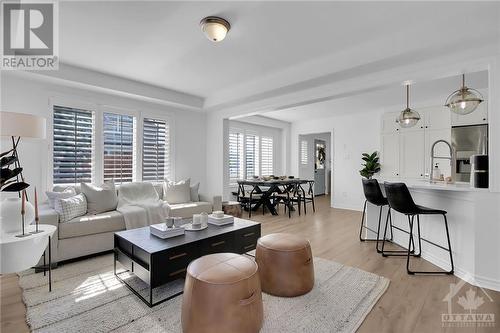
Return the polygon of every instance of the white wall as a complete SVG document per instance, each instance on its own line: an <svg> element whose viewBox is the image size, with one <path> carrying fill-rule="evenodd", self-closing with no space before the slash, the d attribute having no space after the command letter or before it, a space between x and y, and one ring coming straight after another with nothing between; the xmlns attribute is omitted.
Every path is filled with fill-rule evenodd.
<svg viewBox="0 0 500 333"><path fill-rule="evenodd" d="M359 171L361 167L361 153L378 151L380 138L380 116L384 111L380 110L335 117L308 120L293 123L291 131L292 174L298 174L299 146L299 135L332 131L331 145L333 149L332 160L332 191L332 206L338 208L361 210L364 198L362 191Z"/></svg>
<svg viewBox="0 0 500 333"><path fill-rule="evenodd" d="M71 87L39 80L36 76L30 77L3 74L1 78L1 94L0 107L2 111L26 113L39 115L49 119L53 116L49 106L49 100L55 97L85 103L97 104L130 110L135 110L153 112L169 115L173 121L173 167L176 179L191 177L192 182L201 182L201 191L207 191L206 176L206 117L205 113L178 109L173 107L110 94ZM45 190L50 186L48 176L52 172L47 166L51 158L49 150L51 139L49 131L46 140L40 141L21 140L19 151L21 162L27 182L41 190ZM3 139L1 143L2 152L9 147L10 141Z"/></svg>

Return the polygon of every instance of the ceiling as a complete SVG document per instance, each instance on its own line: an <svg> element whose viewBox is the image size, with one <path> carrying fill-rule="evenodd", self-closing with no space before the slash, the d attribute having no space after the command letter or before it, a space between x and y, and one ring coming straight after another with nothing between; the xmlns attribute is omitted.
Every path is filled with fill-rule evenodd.
<svg viewBox="0 0 500 333"><path fill-rule="evenodd" d="M64 63L214 100L242 98L263 90L269 91L294 82L321 75L332 65L337 71L367 62L367 59L388 59L397 54L407 54L405 61L419 60L418 50L430 49L444 43L466 43L471 40L496 38L499 33L499 4L492 2L326 2L259 2L255 1L245 2L76 2L60 2L60 60ZM219 15L229 20L233 28L222 43L210 43L200 31L199 20L208 15ZM325 66L319 68L320 59Z"/></svg>
<svg viewBox="0 0 500 333"><path fill-rule="evenodd" d="M406 98L404 86L395 84L388 87L348 97L317 102L301 106L291 107L285 109L264 113L266 117L289 122L293 122L310 119L314 119L351 114L369 111L375 111L383 109L387 111L397 111L405 108ZM441 79L412 83L410 93L410 107L421 107L439 105L443 105L448 95L459 88L461 84L461 76L454 76ZM488 71L481 71L466 74L466 86L477 89L481 91L486 96L488 84Z"/></svg>

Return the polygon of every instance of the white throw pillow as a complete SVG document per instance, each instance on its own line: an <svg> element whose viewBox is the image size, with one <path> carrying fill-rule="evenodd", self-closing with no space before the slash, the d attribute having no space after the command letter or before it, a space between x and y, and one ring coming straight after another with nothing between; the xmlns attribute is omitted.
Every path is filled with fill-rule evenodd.
<svg viewBox="0 0 500 333"><path fill-rule="evenodd" d="M199 182L196 184L191 186L190 189L190 198L192 202L198 202L200 201L199 194L199 188L200 184Z"/></svg>
<svg viewBox="0 0 500 333"><path fill-rule="evenodd" d="M76 195L76 190L72 187L67 187L67 188L60 192L53 192L47 191L45 192L47 196L49 205L51 208L55 208L55 203L56 199L61 198L69 198Z"/></svg>
<svg viewBox="0 0 500 333"><path fill-rule="evenodd" d="M81 194L76 195L69 198L60 198L56 199L55 204L55 210L58 212L61 223L66 222L76 217L82 216L86 214L87 210L87 201L85 195L81 193Z"/></svg>
<svg viewBox="0 0 500 333"><path fill-rule="evenodd" d="M190 202L191 200L190 178L180 181L176 183L172 181L165 180L164 185L164 199L167 203L172 204L176 204Z"/></svg>
<svg viewBox="0 0 500 333"><path fill-rule="evenodd" d="M90 184L81 183L81 192L85 195L87 202L87 210L89 214L97 214L109 211L115 210L117 206L118 202L117 192L113 181L104 184L100 187L95 186Z"/></svg>

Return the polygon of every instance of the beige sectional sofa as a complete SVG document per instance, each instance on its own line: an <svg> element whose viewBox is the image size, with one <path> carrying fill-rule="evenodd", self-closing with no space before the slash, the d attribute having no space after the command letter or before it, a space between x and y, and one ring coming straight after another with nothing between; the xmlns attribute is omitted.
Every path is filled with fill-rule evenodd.
<svg viewBox="0 0 500 333"><path fill-rule="evenodd" d="M114 245L114 239L113 235L117 231L125 230L125 223L124 216L118 211L110 211L93 215L86 215L78 217L66 222L60 222L58 213L46 203L40 205L39 209L40 223L53 225L57 226L57 230L52 239L52 262L54 263L111 250L112 250ZM186 218L190 217L194 214L205 212L210 213L214 210L221 210L221 196L215 196L211 200L200 194L200 201L183 203L171 205L165 202L170 216L178 216ZM162 183L154 186L161 200L163 200L163 190ZM53 191L58 192L62 191L69 186L55 186ZM79 186L75 186L76 193L80 193ZM116 190L119 191L118 185Z"/></svg>

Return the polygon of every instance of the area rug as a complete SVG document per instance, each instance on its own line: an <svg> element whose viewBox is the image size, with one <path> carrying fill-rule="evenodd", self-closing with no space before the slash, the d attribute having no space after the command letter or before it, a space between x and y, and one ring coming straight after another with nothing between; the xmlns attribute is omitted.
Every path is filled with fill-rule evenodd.
<svg viewBox="0 0 500 333"><path fill-rule="evenodd" d="M23 298L27 308L27 322L33 332L158 332L177 333L182 332L180 317L182 294L151 309L113 276L113 255L109 254L61 266L53 271L52 292L48 292L47 279L43 274L27 271L20 274L20 285L23 290ZM320 258L314 258L315 274L315 285L313 290L305 295L293 298L282 298L263 294L264 316L263 332L275 333L280 332L354 332L360 325L390 284L388 279L365 271ZM178 280L156 291L156 296L174 293L182 289L184 280ZM142 281L124 272L121 276L140 288Z"/></svg>

